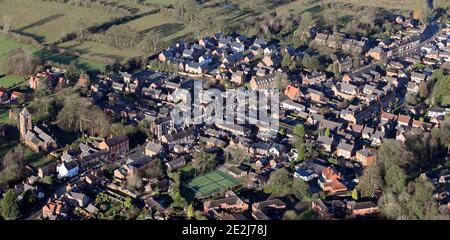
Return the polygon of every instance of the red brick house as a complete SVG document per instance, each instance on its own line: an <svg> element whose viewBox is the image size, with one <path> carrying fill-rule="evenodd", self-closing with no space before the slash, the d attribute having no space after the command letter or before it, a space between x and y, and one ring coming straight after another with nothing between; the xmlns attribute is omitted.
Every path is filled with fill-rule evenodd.
<svg viewBox="0 0 450 240"><path fill-rule="evenodd" d="M347 191L347 187L341 182L342 178L341 174L335 172L331 167L326 167L323 171L321 176L318 181L319 185L325 193L334 193L338 192Z"/></svg>
<svg viewBox="0 0 450 240"><path fill-rule="evenodd" d="M375 215L379 213L380 211L379 207L374 203L370 201L365 201L367 202L349 202L347 205L347 207L352 216L362 216Z"/></svg>
<svg viewBox="0 0 450 240"><path fill-rule="evenodd" d="M107 150L108 151L110 155L116 155L121 153L125 153L129 151L129 140L127 136L125 135L119 135L121 136L116 136L105 140L100 143L99 148L103 150Z"/></svg>
<svg viewBox="0 0 450 240"><path fill-rule="evenodd" d="M208 212L211 210L224 210L236 212L241 212L246 211L249 207L249 205L242 200L237 196L233 194L230 194L224 198L210 201L205 201L204 206L204 212Z"/></svg>

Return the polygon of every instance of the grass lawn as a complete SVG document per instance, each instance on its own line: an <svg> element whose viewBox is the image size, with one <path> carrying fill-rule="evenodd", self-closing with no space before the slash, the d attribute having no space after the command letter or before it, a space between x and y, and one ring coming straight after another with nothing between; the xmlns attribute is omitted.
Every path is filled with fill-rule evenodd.
<svg viewBox="0 0 450 240"><path fill-rule="evenodd" d="M25 83L25 78L22 76L15 76L7 75L9 76L5 76L1 78L0 79L0 87L2 87L8 89L15 86L22 84L24 81Z"/></svg>
<svg viewBox="0 0 450 240"><path fill-rule="evenodd" d="M191 191L191 196L200 197L204 197L223 190L231 188L240 184L239 180L221 171L217 170L197 177L188 182L185 186L188 191Z"/></svg>
<svg viewBox="0 0 450 240"><path fill-rule="evenodd" d="M9 109L0 108L0 125L8 122L9 121L8 110Z"/></svg>
<svg viewBox="0 0 450 240"><path fill-rule="evenodd" d="M10 150L14 148L19 144L17 140L12 140L14 141L10 141L6 142L8 143L0 144L0 164L1 164L3 156Z"/></svg>
<svg viewBox="0 0 450 240"><path fill-rule="evenodd" d="M46 157L44 156L32 162L31 165L32 167L36 168L36 169L44 166L51 162L56 161L57 160L51 157Z"/></svg>
<svg viewBox="0 0 450 240"><path fill-rule="evenodd" d="M116 12L109 12L104 10L84 7L79 7L55 2L30 0L2 0L0 3L0 16L9 16L11 19L15 30L29 34L36 38L38 41L45 42L51 42L56 40L63 35L75 31L77 27L76 23L81 19L85 19L89 25L105 22L116 17L120 17L124 15Z"/></svg>

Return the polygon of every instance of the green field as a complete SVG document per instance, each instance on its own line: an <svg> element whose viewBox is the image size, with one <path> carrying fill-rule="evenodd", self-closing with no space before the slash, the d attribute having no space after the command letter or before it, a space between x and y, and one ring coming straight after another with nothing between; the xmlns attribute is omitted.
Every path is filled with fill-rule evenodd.
<svg viewBox="0 0 450 240"><path fill-rule="evenodd" d="M240 184L239 180L221 171L217 171L211 172L197 177L193 179L184 186L193 193L195 197L205 197L220 191L225 190L231 188Z"/></svg>
<svg viewBox="0 0 450 240"><path fill-rule="evenodd" d="M375 7L391 9L406 10L410 10L423 9L423 5L424 7L426 3L426 0L378 0L374 1L360 0L322 0L320 1L325 3L334 2L341 2L348 3L352 4L356 6L362 6Z"/></svg>
<svg viewBox="0 0 450 240"><path fill-rule="evenodd" d="M5 37L1 36L0 37L0 56L4 56L5 55L11 51L16 50L14 49L19 49L21 46L21 44L13 40L6 39Z"/></svg>
<svg viewBox="0 0 450 240"><path fill-rule="evenodd" d="M6 88L7 89L18 85L24 82L25 80L25 78L21 76L5 76L1 78L0 79L0 87Z"/></svg>
<svg viewBox="0 0 450 240"><path fill-rule="evenodd" d="M106 64L101 62L86 59L81 57L81 58L54 53L44 50L40 50L36 47L32 45L25 45L18 42L12 39L8 39L3 36L0 36L0 75L5 73L4 65L3 62L8 53L17 49L23 47L42 59L60 64L69 64L72 60L77 60L80 67L87 71L96 71L104 69ZM13 85L19 81L18 77L8 77L0 81L0 86L7 88L12 86L8 85L11 81ZM2 83L7 85L2 85Z"/></svg>
<svg viewBox="0 0 450 240"><path fill-rule="evenodd" d="M141 17L123 24L135 30L142 36L151 31L161 34L160 44L162 48L180 39L190 39L197 38L197 31L202 35L209 35L214 32L219 31L224 27L246 22L253 24L256 18L269 10L276 11L278 16L291 15L295 18L306 12L311 13L316 20L331 14L336 15L344 23L349 21L358 16L358 10L343 4L350 4L354 7L366 7L372 9L379 8L394 9L403 12L422 9L427 0L382 0L374 1L352 0L296 0L292 1L268 1L260 5L261 13L232 8L224 4L213 5L206 3L202 5L202 12L210 12L218 26L213 29L204 29L186 20L181 20L176 16L170 16L162 12ZM101 4L109 6L109 10L99 7L85 7L50 1L26 0L0 0L0 21L4 21L5 18L12 22L13 27L17 32L29 35L42 43L49 43L57 40L65 34L78 31L80 27L80 20L85 20L87 27L107 22L114 18L118 18L130 14L141 13L165 4L172 4L182 0L147 0L139 2L134 0L121 0L99 1ZM86 41L82 42L74 40L58 44L58 46L80 53L79 65L88 70L96 70L104 68L105 64L115 60L123 61L131 57L137 57L143 54L138 46L125 49L117 49L102 43ZM66 64L75 58L42 52L36 54L47 60ZM4 54L21 46L13 41L7 41L0 39L0 60ZM112 10L113 8L126 9L129 13ZM449 4L444 0L436 0L441 5ZM340 3L338 7L330 7L330 4Z"/></svg>
<svg viewBox="0 0 450 240"><path fill-rule="evenodd" d="M89 60L84 58L78 58L74 56L63 55L61 54L49 52L49 51L40 50L35 52L35 55L47 61L49 61L60 64L68 65L72 61L77 61L77 65L81 68L87 71L98 71L104 69L104 68L106 64L96 61Z"/></svg>
<svg viewBox="0 0 450 240"><path fill-rule="evenodd" d="M9 17L15 30L21 32L31 35L37 40L43 42L51 42L56 40L63 35L72 32L76 31L78 22L82 19L86 21L88 25L105 22L116 17L122 16L116 12L109 12L105 10L83 7L78 7L67 4L47 1L43 2L39 0L2 0L0 3L0 16Z"/></svg>
<svg viewBox="0 0 450 240"><path fill-rule="evenodd" d="M59 46L76 51L80 53L82 58L91 59L97 57L104 57L116 59L120 61L126 60L126 58L138 56L143 54L137 49L123 49L123 50L108 46L109 45L96 42L88 41L80 42L73 40L59 45Z"/></svg>
<svg viewBox="0 0 450 240"><path fill-rule="evenodd" d="M22 47L22 44L16 41L8 39L3 36L0 36L0 75L4 74L5 71L3 62L8 53L14 50L18 49Z"/></svg>
<svg viewBox="0 0 450 240"><path fill-rule="evenodd" d="M368 7L388 9L399 10L418 10L422 9L425 5L427 0L376 0L372 1L358 0L319 0L315 1L307 0L297 0L286 4L278 6L276 11L285 10L283 11L295 12L314 9L314 6L320 5L323 6L330 3L341 3L350 4L356 7ZM330 10L337 10L335 9L327 9Z"/></svg>
<svg viewBox="0 0 450 240"><path fill-rule="evenodd" d="M179 0L146 0L142 2L145 2L143 3L158 4L162 4L164 5L173 4Z"/></svg>

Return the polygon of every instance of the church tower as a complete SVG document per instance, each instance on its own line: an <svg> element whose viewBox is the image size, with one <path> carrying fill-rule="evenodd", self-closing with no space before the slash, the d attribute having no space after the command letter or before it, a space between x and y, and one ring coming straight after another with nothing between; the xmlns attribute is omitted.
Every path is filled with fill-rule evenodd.
<svg viewBox="0 0 450 240"><path fill-rule="evenodd" d="M31 115L26 108L24 108L19 115L19 128L21 139L24 140L25 138L25 136L28 131L28 130L32 130L32 117Z"/></svg>

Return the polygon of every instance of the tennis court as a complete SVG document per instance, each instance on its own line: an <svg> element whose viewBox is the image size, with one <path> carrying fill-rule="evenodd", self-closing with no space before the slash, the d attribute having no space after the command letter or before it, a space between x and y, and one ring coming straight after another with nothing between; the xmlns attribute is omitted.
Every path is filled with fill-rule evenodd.
<svg viewBox="0 0 450 240"><path fill-rule="evenodd" d="M231 188L235 186L240 184L239 180L219 170L213 172L202 175L195 178L186 184L186 187L194 193L196 197L201 197L208 196L214 193Z"/></svg>

